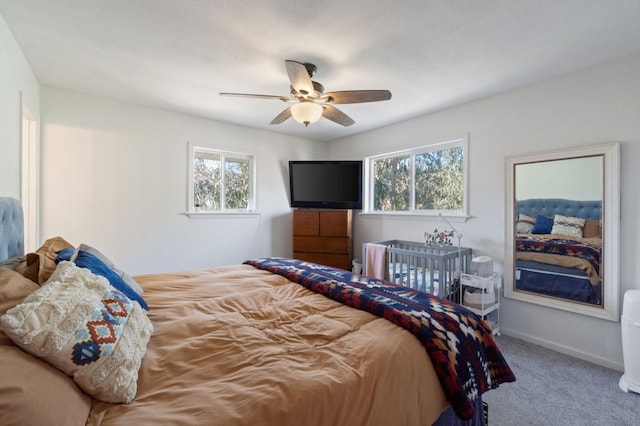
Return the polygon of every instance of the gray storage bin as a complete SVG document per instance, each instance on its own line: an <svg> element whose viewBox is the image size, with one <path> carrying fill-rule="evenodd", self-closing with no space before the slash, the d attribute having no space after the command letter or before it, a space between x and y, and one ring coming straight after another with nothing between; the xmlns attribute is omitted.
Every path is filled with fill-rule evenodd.
<svg viewBox="0 0 640 426"><path fill-rule="evenodd" d="M362 259L357 258L352 261L352 273L357 274L362 274Z"/></svg>

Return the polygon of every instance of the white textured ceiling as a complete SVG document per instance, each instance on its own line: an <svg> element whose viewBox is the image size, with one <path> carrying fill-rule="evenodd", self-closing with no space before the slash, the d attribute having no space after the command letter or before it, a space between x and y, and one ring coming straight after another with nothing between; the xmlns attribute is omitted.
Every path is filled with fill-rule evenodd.
<svg viewBox="0 0 640 426"><path fill-rule="evenodd" d="M640 0L314 0L0 0L0 11L41 84L141 104L227 122L320 140L335 140L507 90L640 53ZM319 67L314 79L324 85L326 91L361 89L389 89L393 95L391 101L338 106L356 121L353 126L345 128L325 119L307 128L291 119L278 126L270 126L269 121L287 106L280 101L221 97L218 92L238 92L288 96L289 86L284 59L315 63Z"/></svg>

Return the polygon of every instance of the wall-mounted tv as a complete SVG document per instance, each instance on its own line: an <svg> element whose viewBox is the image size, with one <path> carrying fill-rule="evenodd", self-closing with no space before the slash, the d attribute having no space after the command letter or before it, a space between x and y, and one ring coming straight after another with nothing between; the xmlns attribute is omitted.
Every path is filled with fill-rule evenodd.
<svg viewBox="0 0 640 426"><path fill-rule="evenodd" d="M290 207L301 208L348 209L362 209L362 161L289 161L290 190Z"/></svg>

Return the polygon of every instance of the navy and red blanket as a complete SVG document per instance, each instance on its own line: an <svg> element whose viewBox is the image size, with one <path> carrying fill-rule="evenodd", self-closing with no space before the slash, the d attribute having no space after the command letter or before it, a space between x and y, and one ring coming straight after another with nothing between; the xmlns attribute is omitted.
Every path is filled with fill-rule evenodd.
<svg viewBox="0 0 640 426"><path fill-rule="evenodd" d="M560 255L584 259L592 266L597 274L599 275L601 251L600 247L586 242L567 239L552 239L543 237L523 236L517 236L516 241L516 251L521 252L531 252Z"/></svg>
<svg viewBox="0 0 640 426"><path fill-rule="evenodd" d="M449 402L458 416L463 419L470 419L474 413L473 401L486 391L497 387L502 383L515 381L515 377L498 348L486 323L474 313L458 304L421 291L342 270L312 263L286 258L264 258L243 262L257 268L281 275L311 290L349 306L372 313L412 332L425 348L432 362Z"/></svg>

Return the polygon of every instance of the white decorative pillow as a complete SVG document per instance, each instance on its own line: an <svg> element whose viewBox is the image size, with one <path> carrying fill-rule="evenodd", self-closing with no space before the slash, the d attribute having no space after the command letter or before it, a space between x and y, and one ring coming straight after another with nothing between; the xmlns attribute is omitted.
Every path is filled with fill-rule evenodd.
<svg viewBox="0 0 640 426"><path fill-rule="evenodd" d="M516 223L516 233L530 233L534 226L536 219L527 215L523 214L519 214L518 219Z"/></svg>
<svg viewBox="0 0 640 426"><path fill-rule="evenodd" d="M572 237L581 238L583 235L583 230L585 223L585 219L574 217L569 217L561 215L555 215L554 218L551 234L565 235Z"/></svg>
<svg viewBox="0 0 640 426"><path fill-rule="evenodd" d="M67 261L61 261L47 282L0 318L2 329L16 344L26 351L46 361L70 376L79 387L94 398L111 403L130 403L136 397L138 372L153 330L151 322L141 307L109 284L106 278L92 274L88 269L78 267Z"/></svg>

